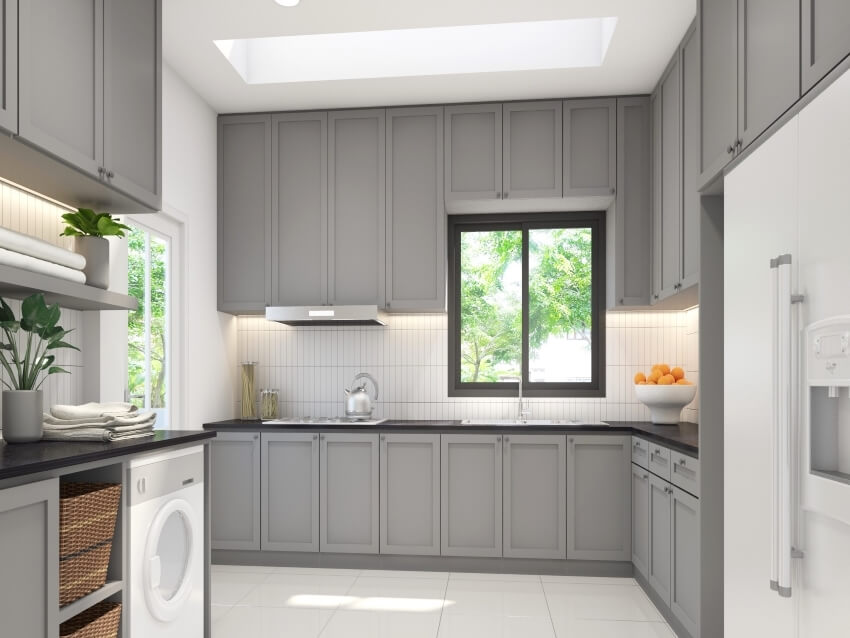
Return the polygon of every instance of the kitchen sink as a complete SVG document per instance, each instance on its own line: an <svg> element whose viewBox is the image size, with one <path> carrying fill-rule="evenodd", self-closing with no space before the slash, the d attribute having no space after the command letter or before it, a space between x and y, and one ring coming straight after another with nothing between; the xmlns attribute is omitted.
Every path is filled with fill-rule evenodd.
<svg viewBox="0 0 850 638"><path fill-rule="evenodd" d="M555 425L566 426L603 425L606 425L602 423L590 423L585 421L575 420L549 419L466 419L461 421L462 425L512 426L521 425L553 426Z"/></svg>

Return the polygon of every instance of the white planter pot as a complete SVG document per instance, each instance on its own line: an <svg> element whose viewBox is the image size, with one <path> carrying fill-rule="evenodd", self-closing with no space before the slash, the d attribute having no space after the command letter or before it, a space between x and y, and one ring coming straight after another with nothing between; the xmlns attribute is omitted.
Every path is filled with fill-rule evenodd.
<svg viewBox="0 0 850 638"><path fill-rule="evenodd" d="M82 236L75 238L75 252L85 257L86 265L83 271L86 276L86 284L92 286L103 289L107 289L109 285L109 241L102 237Z"/></svg>
<svg viewBox="0 0 850 638"><path fill-rule="evenodd" d="M41 390L8 390L2 392L2 435L4 440L9 443L22 443L39 441L42 437L43 423L43 394Z"/></svg>

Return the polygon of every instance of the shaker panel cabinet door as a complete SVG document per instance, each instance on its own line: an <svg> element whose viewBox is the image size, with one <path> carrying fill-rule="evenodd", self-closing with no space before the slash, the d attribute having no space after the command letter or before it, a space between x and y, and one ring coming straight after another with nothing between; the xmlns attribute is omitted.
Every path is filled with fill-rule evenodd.
<svg viewBox="0 0 850 638"><path fill-rule="evenodd" d="M670 597L670 606L672 611L694 638L699 638L700 592L700 541L699 502L696 498L677 488L672 488L672 579Z"/></svg>
<svg viewBox="0 0 850 638"><path fill-rule="evenodd" d="M272 144L272 205L274 269L272 287L272 303L276 305L320 305L327 302L327 267L328 257L327 226L328 220L327 197L327 113L290 113L271 116Z"/></svg>
<svg viewBox="0 0 850 638"><path fill-rule="evenodd" d="M670 605L671 580L672 576L671 563L671 513L672 489L667 482L651 474L649 480L649 558L647 579L650 585L666 604Z"/></svg>
<svg viewBox="0 0 850 638"><path fill-rule="evenodd" d="M0 11L2 11L2 23L0 23L0 52L2 52L2 61L0 61L0 71L2 75L0 82L0 128L9 133L18 134L18 0L1 0L0 5Z"/></svg>
<svg viewBox="0 0 850 638"><path fill-rule="evenodd" d="M800 98L800 75L793 71L800 68L800 0L738 0L738 129L743 148L747 146ZM845 32L846 53L850 52L850 29Z"/></svg>
<svg viewBox="0 0 850 638"><path fill-rule="evenodd" d="M562 130L562 103L558 101L509 103L503 106L503 181L503 198L558 197L563 196L562 152L563 139Z"/></svg>
<svg viewBox="0 0 850 638"><path fill-rule="evenodd" d="M574 196L611 195L616 187L616 99L603 99L601 100L567 100L564 104L564 196Z"/></svg>
<svg viewBox="0 0 850 638"><path fill-rule="evenodd" d="M651 285L651 189L650 166L650 101L644 97L618 99L617 146L617 189L615 207L615 278L614 302L609 306L645 306L649 304Z"/></svg>
<svg viewBox="0 0 850 638"><path fill-rule="evenodd" d="M632 496L632 562L635 568L646 578L648 574L650 533L649 518L649 491L650 487L649 472L632 462L631 470Z"/></svg>
<svg viewBox="0 0 850 638"><path fill-rule="evenodd" d="M387 110L387 181L386 185L387 223L387 263L386 282L387 290L386 307L393 311L445 311L446 303L445 210L443 192L443 107L426 108L394 109Z"/></svg>
<svg viewBox="0 0 850 638"><path fill-rule="evenodd" d="M666 77L662 81L660 90L662 103L661 164L662 177L661 190L661 286L660 297L664 298L675 293L681 277L680 255L681 243L681 194L682 184L681 161L681 80L679 60L676 58Z"/></svg>
<svg viewBox="0 0 850 638"><path fill-rule="evenodd" d="M450 434L441 436L441 554L445 556L498 557L502 556L502 436Z"/></svg>
<svg viewBox="0 0 850 638"><path fill-rule="evenodd" d="M262 433L261 438L261 501L262 525L261 548L265 550L319 552L319 435L310 433Z"/></svg>
<svg viewBox="0 0 850 638"><path fill-rule="evenodd" d="M845 0L801 0L801 7L801 42L802 58L801 62L802 92L806 92L811 88L850 53L850 4Z"/></svg>
<svg viewBox="0 0 850 638"><path fill-rule="evenodd" d="M699 282L700 205L699 183L699 126L699 32L694 28L686 38L681 55L682 98L682 120L681 168L682 180L681 217L679 279L683 289Z"/></svg>
<svg viewBox="0 0 850 638"><path fill-rule="evenodd" d="M469 106L445 107L445 201L485 199L502 199L502 104L478 104Z"/></svg>
<svg viewBox="0 0 850 638"><path fill-rule="evenodd" d="M377 554L379 550L379 457L378 434L360 434L335 433L320 435L321 448L320 465L320 551L327 552Z"/></svg>
<svg viewBox="0 0 850 638"><path fill-rule="evenodd" d="M577 560L631 561L631 436L569 435L567 439L567 558Z"/></svg>
<svg viewBox="0 0 850 638"><path fill-rule="evenodd" d="M504 525L503 536L505 557L561 559L566 559L566 438L562 435L513 435L504 437L503 490L504 512Z"/></svg>
<svg viewBox="0 0 850 638"><path fill-rule="evenodd" d="M386 221L385 198L385 110L364 110L331 112L328 116L329 135L328 248L328 303L339 305L354 304L385 305L385 237Z"/></svg>
<svg viewBox="0 0 850 638"><path fill-rule="evenodd" d="M210 489L211 549L244 550L260 550L260 466L260 433L222 432L211 443L211 484Z"/></svg>
<svg viewBox="0 0 850 638"><path fill-rule="evenodd" d="M651 262L651 303L655 303L660 300L662 285L661 281L662 275L662 233L662 129L662 101L660 88L650 97L651 121Z"/></svg>
<svg viewBox="0 0 850 638"><path fill-rule="evenodd" d="M104 129L103 136L104 152L103 159L107 180L110 185L156 210L161 207L162 179L161 117L162 113L162 0L104 0L104 58L103 101Z"/></svg>
<svg viewBox="0 0 850 638"><path fill-rule="evenodd" d="M0 490L0 544L4 549L0 579L0 613L3 619L2 635L12 637L52 638L58 636L59 584L59 483L57 478Z"/></svg>
<svg viewBox="0 0 850 638"><path fill-rule="evenodd" d="M720 174L725 166L734 156L737 133L737 22L738 0L713 0L699 3L697 20L700 30L701 64L700 75L701 117L700 140L701 155L700 162L700 186L707 185Z"/></svg>
<svg viewBox="0 0 850 638"><path fill-rule="evenodd" d="M84 172L97 177L103 164L103 0L19 0L19 130L21 138Z"/></svg>
<svg viewBox="0 0 850 638"><path fill-rule="evenodd" d="M380 550L382 554L439 555L440 551L440 434L380 434Z"/></svg>

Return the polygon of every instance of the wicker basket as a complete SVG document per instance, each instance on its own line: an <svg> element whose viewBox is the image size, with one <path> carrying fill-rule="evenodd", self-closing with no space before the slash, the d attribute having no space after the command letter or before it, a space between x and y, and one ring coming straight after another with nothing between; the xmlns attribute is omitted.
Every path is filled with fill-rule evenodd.
<svg viewBox="0 0 850 638"><path fill-rule="evenodd" d="M59 635L63 638L116 638L118 635L121 616L121 604L112 602L104 601L81 613L60 625Z"/></svg>
<svg viewBox="0 0 850 638"><path fill-rule="evenodd" d="M121 484L99 483L62 483L60 489L60 559L100 544L113 537L121 492Z"/></svg>
<svg viewBox="0 0 850 638"><path fill-rule="evenodd" d="M105 585L112 544L112 538L92 548L60 560L59 589L59 606L65 606L94 591Z"/></svg>

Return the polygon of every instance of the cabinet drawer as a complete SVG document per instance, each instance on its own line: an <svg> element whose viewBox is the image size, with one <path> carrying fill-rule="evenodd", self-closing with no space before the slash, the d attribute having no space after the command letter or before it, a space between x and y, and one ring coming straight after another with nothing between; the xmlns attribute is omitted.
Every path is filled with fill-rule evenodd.
<svg viewBox="0 0 850 638"><path fill-rule="evenodd" d="M699 498L699 460L695 458L676 452L671 453L670 479L673 484L690 493Z"/></svg>
<svg viewBox="0 0 850 638"><path fill-rule="evenodd" d="M632 462L645 469L649 469L649 451L650 445L646 440L636 437L632 437L632 446L631 451L632 457Z"/></svg>
<svg viewBox="0 0 850 638"><path fill-rule="evenodd" d="M660 477L669 481L671 476L670 465L670 461L671 453L669 449L649 442L648 458L649 460L649 465L648 469Z"/></svg>

